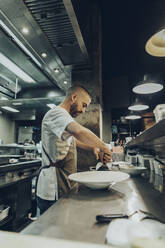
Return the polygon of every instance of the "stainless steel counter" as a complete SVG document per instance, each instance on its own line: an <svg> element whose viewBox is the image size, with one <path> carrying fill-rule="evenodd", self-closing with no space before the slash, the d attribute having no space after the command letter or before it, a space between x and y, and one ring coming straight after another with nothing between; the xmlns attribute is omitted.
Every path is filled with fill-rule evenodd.
<svg viewBox="0 0 165 248"><path fill-rule="evenodd" d="M31 224L21 232L24 234L29 234L55 238L96 243L100 244L104 244L105 235L108 225L106 224L97 224L95 218L97 214L114 213L131 213L138 209L146 210L151 212L161 218L165 220L165 196L159 192L155 190L151 184L147 183L144 179L139 177L127 180L127 181L114 185L112 191L104 190L92 190L85 188L80 189L79 193L75 194L70 194L62 198L50 208L36 221Z"/></svg>

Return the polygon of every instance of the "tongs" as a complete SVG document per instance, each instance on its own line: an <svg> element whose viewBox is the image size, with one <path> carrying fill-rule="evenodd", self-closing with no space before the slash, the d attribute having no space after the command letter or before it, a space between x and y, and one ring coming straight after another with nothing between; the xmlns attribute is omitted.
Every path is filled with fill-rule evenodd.
<svg viewBox="0 0 165 248"><path fill-rule="evenodd" d="M142 210L138 210L135 212L139 213L140 212L142 216L141 216L140 220L151 219L156 220L164 224L165 224L165 221L156 216L149 212Z"/></svg>
<svg viewBox="0 0 165 248"><path fill-rule="evenodd" d="M139 215L137 219L139 220L137 221L141 221L145 219L151 219L156 220L164 224L165 222L164 220L162 220L156 216L149 212L142 210L137 210L131 214L130 215L121 213L117 214L110 214L96 215L96 218L97 222L102 223L110 223L113 219L120 218L130 218L134 216L136 214L138 214Z"/></svg>
<svg viewBox="0 0 165 248"><path fill-rule="evenodd" d="M102 223L110 223L113 219L120 218L128 218L128 215L124 214L120 213L122 214L118 213L120 214L110 214L96 215L96 218L97 222Z"/></svg>

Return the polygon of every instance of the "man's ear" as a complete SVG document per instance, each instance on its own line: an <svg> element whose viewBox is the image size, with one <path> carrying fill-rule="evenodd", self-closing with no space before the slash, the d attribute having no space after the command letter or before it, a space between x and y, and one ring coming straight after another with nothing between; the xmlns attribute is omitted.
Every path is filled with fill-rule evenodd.
<svg viewBox="0 0 165 248"><path fill-rule="evenodd" d="M71 97L72 102L74 103L77 99L77 94L73 94Z"/></svg>

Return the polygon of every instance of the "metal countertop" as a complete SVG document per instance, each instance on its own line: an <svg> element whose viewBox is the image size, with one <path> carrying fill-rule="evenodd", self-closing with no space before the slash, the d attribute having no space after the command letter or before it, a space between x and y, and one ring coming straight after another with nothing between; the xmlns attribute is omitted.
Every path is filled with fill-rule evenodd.
<svg viewBox="0 0 165 248"><path fill-rule="evenodd" d="M70 194L62 198L45 212L39 219L31 224L20 233L26 234L37 235L54 238L88 242L104 244L106 231L109 224L100 224L96 223L96 215L108 213L133 213L135 210L140 209L147 211L149 211L165 221L165 195L154 189L152 185L140 177L135 177L127 180L127 181L114 185L110 191L106 190L91 190L84 187L76 194Z"/></svg>

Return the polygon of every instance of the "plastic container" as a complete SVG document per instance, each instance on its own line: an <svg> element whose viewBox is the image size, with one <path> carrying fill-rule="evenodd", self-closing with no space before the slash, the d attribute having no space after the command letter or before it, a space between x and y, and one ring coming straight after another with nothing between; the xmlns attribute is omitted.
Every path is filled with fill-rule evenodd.
<svg viewBox="0 0 165 248"><path fill-rule="evenodd" d="M154 113L156 122L158 122L163 119L165 119L165 104L160 104L156 106L153 112Z"/></svg>

